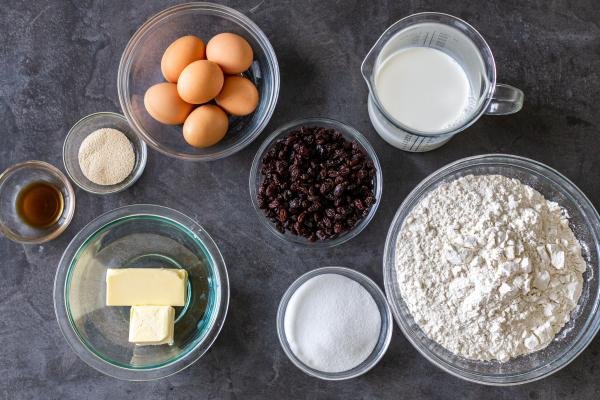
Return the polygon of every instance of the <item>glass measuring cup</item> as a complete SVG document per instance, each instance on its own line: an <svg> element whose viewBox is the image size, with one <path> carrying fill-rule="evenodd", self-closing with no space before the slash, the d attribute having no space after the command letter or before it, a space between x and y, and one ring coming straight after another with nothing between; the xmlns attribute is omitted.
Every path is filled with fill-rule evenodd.
<svg viewBox="0 0 600 400"><path fill-rule="evenodd" d="M447 143L454 135L470 126L484 114L493 115L502 115L515 113L521 109L524 98L523 91L510 85L496 83L496 67L492 52L483 38L471 25L456 17L444 13L425 12L408 16L396 22L382 34L365 58L361 66L361 72L369 87L368 110L370 119L375 129L385 141L402 150L413 152L423 152L433 150ZM407 126L387 112L378 98L375 82L378 69L391 55L411 47L428 47L442 51L454 59L464 70L470 85L470 93L467 107L457 121L445 130L433 132L420 131Z"/></svg>

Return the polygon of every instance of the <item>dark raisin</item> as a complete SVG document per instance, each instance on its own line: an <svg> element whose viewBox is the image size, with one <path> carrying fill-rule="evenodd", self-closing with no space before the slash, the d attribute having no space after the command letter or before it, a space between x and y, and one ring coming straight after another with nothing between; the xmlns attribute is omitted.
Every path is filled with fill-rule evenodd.
<svg viewBox="0 0 600 400"><path fill-rule="evenodd" d="M325 194L327 193L332 189L333 185L333 184L328 181L324 181L320 186L320 192L321 194Z"/></svg>
<svg viewBox="0 0 600 400"><path fill-rule="evenodd" d="M320 202L316 201L306 210L309 212L313 212L313 213L321 209L321 207L322 207Z"/></svg>
<svg viewBox="0 0 600 400"><path fill-rule="evenodd" d="M297 154L298 154L303 158L308 158L310 154L310 152L307 147L303 145L299 145L297 149L296 150Z"/></svg>
<svg viewBox="0 0 600 400"><path fill-rule="evenodd" d="M356 199L354 202L354 204L355 208L359 210L363 210L364 208L364 206L361 200L360 199Z"/></svg>
<svg viewBox="0 0 600 400"><path fill-rule="evenodd" d="M280 208L278 217L280 222L282 223L286 222L288 214L287 213L286 209L282 208Z"/></svg>
<svg viewBox="0 0 600 400"><path fill-rule="evenodd" d="M287 168L288 166L287 162L283 161L277 161L275 164L275 169L278 174L282 175L287 172Z"/></svg>
<svg viewBox="0 0 600 400"><path fill-rule="evenodd" d="M298 215L297 222L300 224L302 224L306 216L306 212L303 212Z"/></svg>
<svg viewBox="0 0 600 400"><path fill-rule="evenodd" d="M342 207L337 207L335 211L335 212L339 214L344 215L348 214L348 210L346 208Z"/></svg>
<svg viewBox="0 0 600 400"><path fill-rule="evenodd" d="M343 193L345 188L344 189L344 185L341 183L340 183L335 187L334 191L334 195L335 197L339 197L342 196Z"/></svg>

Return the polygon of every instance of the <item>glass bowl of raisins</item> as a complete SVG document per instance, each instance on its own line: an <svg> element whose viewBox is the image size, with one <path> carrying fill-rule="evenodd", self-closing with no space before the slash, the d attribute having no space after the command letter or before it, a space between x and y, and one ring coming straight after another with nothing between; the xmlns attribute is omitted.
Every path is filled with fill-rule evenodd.
<svg viewBox="0 0 600 400"><path fill-rule="evenodd" d="M352 127L334 120L322 118L308 118L294 121L282 126L270 135L260 147L252 163L249 182L251 200L262 224L279 239L296 244L319 247L332 247L348 241L359 234L373 218L380 202L382 190L382 176L380 164L373 148L364 136Z"/></svg>

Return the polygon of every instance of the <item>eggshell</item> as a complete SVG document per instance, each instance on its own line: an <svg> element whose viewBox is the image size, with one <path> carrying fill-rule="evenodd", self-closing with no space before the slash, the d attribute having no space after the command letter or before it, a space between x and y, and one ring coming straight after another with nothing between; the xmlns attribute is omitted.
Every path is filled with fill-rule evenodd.
<svg viewBox="0 0 600 400"><path fill-rule="evenodd" d="M193 62L184 68L179 77L177 84L177 90L181 98L185 101L192 104L200 104L208 102L218 95L223 85L224 80L224 76L222 71L217 64L206 60L199 60Z"/></svg>
<svg viewBox="0 0 600 400"><path fill-rule="evenodd" d="M161 60L161 70L163 75L167 81L175 83L177 82L179 76L185 67L194 61L204 59L205 57L205 43L199 38L192 35L184 36L171 43L164 53Z"/></svg>
<svg viewBox="0 0 600 400"><path fill-rule="evenodd" d="M206 48L206 55L207 59L218 64L226 74L237 74L249 69L253 60L253 51L249 43L242 37L233 33L220 33L208 41Z"/></svg>
<svg viewBox="0 0 600 400"><path fill-rule="evenodd" d="M259 94L255 85L248 79L241 76L226 76L223 87L220 93L215 99L216 103L226 111L226 112L235 116L244 116L253 112L257 107L259 99Z"/></svg>
<svg viewBox="0 0 600 400"><path fill-rule="evenodd" d="M144 105L148 113L156 120L162 123L173 125L182 124L188 116L192 110L193 106L180 98L178 94L176 85L173 83L160 83L150 87L146 92L144 96Z"/></svg>
<svg viewBox="0 0 600 400"><path fill-rule="evenodd" d="M218 106L210 104L206 104L195 109L187 118L183 126L183 135L186 142L192 146L198 148L204 148L212 146L221 141L227 132L228 128L228 118L225 112Z"/></svg>

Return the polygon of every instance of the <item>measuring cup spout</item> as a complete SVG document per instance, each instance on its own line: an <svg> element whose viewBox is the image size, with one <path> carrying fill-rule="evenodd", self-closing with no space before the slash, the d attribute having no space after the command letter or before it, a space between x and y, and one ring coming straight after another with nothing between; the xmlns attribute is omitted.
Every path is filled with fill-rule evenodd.
<svg viewBox="0 0 600 400"><path fill-rule="evenodd" d="M366 82L370 92L373 96L374 93L373 82L373 77L377 62L382 52L387 53L384 49L389 40L403 28L404 21L410 17L406 17L394 23L383 32L373 45L365 57L361 65L361 73ZM384 58L387 54L383 54Z"/></svg>
<svg viewBox="0 0 600 400"><path fill-rule="evenodd" d="M378 46L378 41L370 50L365 57L361 65L361 74L367 85L370 93L373 94L372 79L373 74L375 66L377 55L376 47Z"/></svg>

